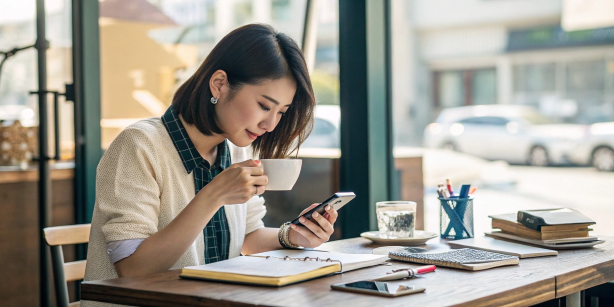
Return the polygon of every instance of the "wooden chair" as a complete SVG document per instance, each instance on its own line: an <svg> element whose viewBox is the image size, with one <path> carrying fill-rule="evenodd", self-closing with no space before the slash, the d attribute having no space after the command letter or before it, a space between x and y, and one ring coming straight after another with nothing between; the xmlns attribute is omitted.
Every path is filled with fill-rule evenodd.
<svg viewBox="0 0 614 307"><path fill-rule="evenodd" d="M81 225L72 225L66 226L48 227L43 230L46 241L50 248L51 253L52 267L54 276L56 299L58 307L73 307L80 306L80 301L69 303L67 282L79 280L83 279L85 274L86 260L76 261L64 263L64 259L62 249L62 245L68 245L84 243L88 243L89 239L91 224L83 224Z"/></svg>

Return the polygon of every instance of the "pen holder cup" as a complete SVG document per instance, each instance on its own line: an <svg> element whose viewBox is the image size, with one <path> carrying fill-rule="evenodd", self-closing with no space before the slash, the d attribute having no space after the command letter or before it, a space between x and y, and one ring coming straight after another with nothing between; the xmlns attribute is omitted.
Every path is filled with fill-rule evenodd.
<svg viewBox="0 0 614 307"><path fill-rule="evenodd" d="M454 240L470 238L474 238L473 211L473 198L453 198L439 198L440 202L440 236L444 239Z"/></svg>

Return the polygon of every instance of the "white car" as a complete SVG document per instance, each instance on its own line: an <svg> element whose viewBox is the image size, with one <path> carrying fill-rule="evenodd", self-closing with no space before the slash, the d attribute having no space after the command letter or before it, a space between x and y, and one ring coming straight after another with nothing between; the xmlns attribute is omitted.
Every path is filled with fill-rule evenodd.
<svg viewBox="0 0 614 307"><path fill-rule="evenodd" d="M606 122L604 123L595 123L590 126L590 135L574 149L570 156L570 160L576 164L585 165L591 165L602 171L614 171L614 122Z"/></svg>
<svg viewBox="0 0 614 307"><path fill-rule="evenodd" d="M534 108L529 106L509 105L480 105L443 109L435 123L428 124L424 133L424 146L430 148L446 148L473 155L490 160L502 160L516 164L525 164L540 166L569 163L569 156L572 150L588 136L588 125L559 124L543 116Z"/></svg>

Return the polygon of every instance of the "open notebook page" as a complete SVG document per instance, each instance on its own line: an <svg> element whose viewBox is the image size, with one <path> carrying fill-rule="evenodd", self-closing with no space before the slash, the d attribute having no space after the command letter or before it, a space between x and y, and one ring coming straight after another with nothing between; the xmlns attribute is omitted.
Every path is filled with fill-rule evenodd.
<svg viewBox="0 0 614 307"><path fill-rule="evenodd" d="M281 249L283 250L277 250L256 254L249 255L249 256L264 257L269 256L277 258L283 258L287 256L291 258L303 258L307 257L312 258L320 258L321 260L325 260L329 258L332 260L341 261L342 265L342 271L344 272L375 265L383 263L389 258L385 255L361 254L352 254L306 250Z"/></svg>
<svg viewBox="0 0 614 307"><path fill-rule="evenodd" d="M198 266L186 267L187 270L215 272L254 276L269 277L280 277L297 275L316 270L325 267L338 264L334 262L329 262L309 261L305 262L299 261L285 261L278 259L266 259L258 257L237 257L227 260L205 265Z"/></svg>

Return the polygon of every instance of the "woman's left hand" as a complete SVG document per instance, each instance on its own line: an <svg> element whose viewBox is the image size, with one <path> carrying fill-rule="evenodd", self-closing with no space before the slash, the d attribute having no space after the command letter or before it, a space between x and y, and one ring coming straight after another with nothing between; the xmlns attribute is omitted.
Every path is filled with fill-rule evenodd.
<svg viewBox="0 0 614 307"><path fill-rule="evenodd" d="M321 215L315 212L312 215L312 219L307 220L302 216L299 221L306 227L290 224L289 237L290 243L304 247L313 248L317 247L323 243L327 242L334 231L333 225L338 216L336 209L329 205L326 206L324 215ZM320 204L313 204L302 212L299 216L310 210Z"/></svg>

